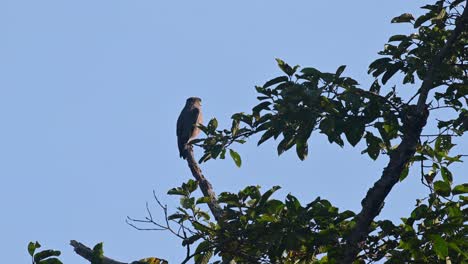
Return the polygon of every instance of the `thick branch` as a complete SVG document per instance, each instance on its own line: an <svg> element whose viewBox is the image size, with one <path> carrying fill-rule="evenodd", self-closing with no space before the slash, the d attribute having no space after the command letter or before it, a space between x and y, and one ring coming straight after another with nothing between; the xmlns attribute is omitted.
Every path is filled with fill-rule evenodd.
<svg viewBox="0 0 468 264"><path fill-rule="evenodd" d="M362 207L362 211L355 217L356 224L347 238L346 242L343 260L338 262L348 264L353 262L360 250L360 246L365 240L368 234L370 224L379 213L384 205L384 200L397 182L403 170L408 164L410 158L414 156L416 149L422 130L426 123L429 113L427 109L426 102L429 92L433 88L435 76L439 68L463 30L466 30L466 26L468 21L468 12L465 7L463 14L458 20L455 28L445 44L439 52L435 55L421 86L419 90L419 96L417 105L409 106L403 118L403 127L404 131L401 143L390 155L390 160L381 177L367 193L365 198L361 201Z"/></svg>
<svg viewBox="0 0 468 264"><path fill-rule="evenodd" d="M423 80L423 82L419 91L420 93L417 104L417 110L420 114L426 107L426 102L429 92L433 87L435 75L443 61L448 54L452 48L454 44L462 32L467 29L468 21L468 14L467 10L468 4L468 0L467 0L464 11L460 18L456 21L456 26L451 35L447 40L447 41L440 51L436 54Z"/></svg>
<svg viewBox="0 0 468 264"><path fill-rule="evenodd" d="M190 144L187 149L187 157L186 157L188 165L191 171L193 176L197 181L204 196L210 198L208 205L213 215L218 222L221 218L222 212L221 208L217 200L216 195L211 184L204 176L197 162L194 157L193 147Z"/></svg>
<svg viewBox="0 0 468 264"><path fill-rule="evenodd" d="M79 242L71 239L70 244L76 253L90 262L93 260L93 250L91 249ZM130 263L121 262L111 259L107 257L103 257L102 260L102 264L128 264Z"/></svg>

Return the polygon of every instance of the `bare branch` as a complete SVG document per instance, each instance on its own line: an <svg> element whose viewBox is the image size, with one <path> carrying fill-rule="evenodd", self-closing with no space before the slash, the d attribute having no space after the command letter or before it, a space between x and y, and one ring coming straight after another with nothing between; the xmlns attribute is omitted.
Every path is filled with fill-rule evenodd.
<svg viewBox="0 0 468 264"><path fill-rule="evenodd" d="M191 145L188 145L187 150L187 163L191 171L193 176L197 181L204 196L210 198L210 203L209 201L208 206L212 213L215 219L219 222L222 215L222 211L220 206L217 200L216 195L211 184L204 176L197 162L194 157L193 149Z"/></svg>

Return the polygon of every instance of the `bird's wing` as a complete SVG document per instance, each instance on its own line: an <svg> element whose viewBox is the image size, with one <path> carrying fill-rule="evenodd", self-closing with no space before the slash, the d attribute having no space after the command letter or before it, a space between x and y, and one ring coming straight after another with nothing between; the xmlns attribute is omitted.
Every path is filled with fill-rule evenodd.
<svg viewBox="0 0 468 264"><path fill-rule="evenodd" d="M177 136L186 140L188 140L192 135L195 129L200 117L200 110L196 108L192 108L194 109L183 109L177 121Z"/></svg>
<svg viewBox="0 0 468 264"><path fill-rule="evenodd" d="M190 122L187 123L191 124L190 132L190 136L191 138L194 134L194 132L198 130L197 125L197 124L201 122L199 122L201 117L201 113L199 109L197 108L193 108L190 115Z"/></svg>
<svg viewBox="0 0 468 264"><path fill-rule="evenodd" d="M186 111L185 107L181 112L177 120L177 124L176 133L177 137L181 137L183 133L184 116L184 111Z"/></svg>

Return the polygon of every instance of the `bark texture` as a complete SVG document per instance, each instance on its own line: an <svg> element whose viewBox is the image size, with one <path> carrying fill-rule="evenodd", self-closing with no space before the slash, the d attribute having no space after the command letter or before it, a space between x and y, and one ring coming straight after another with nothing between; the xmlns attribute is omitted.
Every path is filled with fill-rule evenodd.
<svg viewBox="0 0 468 264"><path fill-rule="evenodd" d="M219 222L222 215L222 211L220 206L217 200L216 195L211 184L204 176L197 162L194 157L193 147L190 144L187 148L187 155L186 157L187 163L191 171L193 176L199 184L199 186L204 196L210 198L208 205L215 219Z"/></svg>

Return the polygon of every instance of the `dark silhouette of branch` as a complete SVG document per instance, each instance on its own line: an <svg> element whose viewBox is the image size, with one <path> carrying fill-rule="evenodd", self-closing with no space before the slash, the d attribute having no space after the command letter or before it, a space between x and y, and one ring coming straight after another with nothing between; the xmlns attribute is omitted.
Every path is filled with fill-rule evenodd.
<svg viewBox="0 0 468 264"><path fill-rule="evenodd" d="M187 150L187 158L186 156L187 163L191 171L193 176L197 181L202 192L205 197L209 197L210 199L208 206L214 217L218 223L221 218L222 212L221 208L217 200L216 195L211 184L204 176L197 162L194 157L194 154L192 145L188 145Z"/></svg>
<svg viewBox="0 0 468 264"><path fill-rule="evenodd" d="M403 117L403 135L401 143L395 150L390 153L390 160L387 166L383 171L381 178L368 191L365 197L362 201L362 211L355 217L356 224L349 235L345 239L345 245L343 259L337 263L351 264L356 258L361 249L360 245L364 243L369 231L370 224L379 213L384 205L384 200L397 182L403 170L415 153L416 149L422 130L426 123L429 113L426 103L429 92L433 87L435 75L439 68L463 30L466 30L468 22L467 0L467 4L461 16L458 20L455 28L443 47L435 56L425 76L422 84L419 90L419 97L416 105L409 105Z"/></svg>
<svg viewBox="0 0 468 264"><path fill-rule="evenodd" d="M74 249L75 252L82 257L90 262L94 261L93 260L93 250L85 245L77 241L71 239L70 244ZM145 262L140 261L136 261L130 262L130 263L117 261L113 259L103 256L100 263L105 264L145 264ZM167 264L167 261L161 259L161 263L165 263Z"/></svg>
<svg viewBox="0 0 468 264"><path fill-rule="evenodd" d="M74 249L75 252L82 257L90 262L93 260L93 250L90 248L81 243L71 239L70 244ZM130 263L122 262L114 260L110 258L104 256L102 259L102 264L132 264ZM139 263L137 262L136 262L134 263Z"/></svg>

